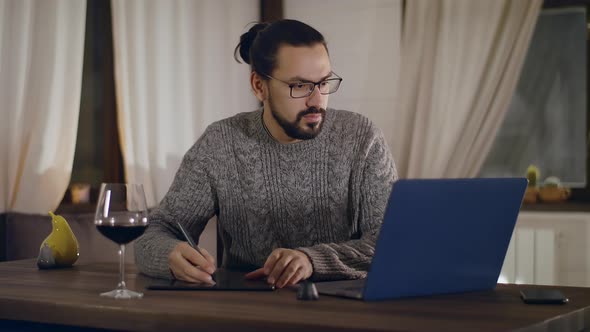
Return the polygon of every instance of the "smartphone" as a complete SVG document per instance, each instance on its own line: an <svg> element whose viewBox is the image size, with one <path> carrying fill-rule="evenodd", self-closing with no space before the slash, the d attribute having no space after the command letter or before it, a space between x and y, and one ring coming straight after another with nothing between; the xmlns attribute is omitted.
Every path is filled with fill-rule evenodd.
<svg viewBox="0 0 590 332"><path fill-rule="evenodd" d="M531 288L529 289L524 289L520 291L521 298L524 303L531 304L565 304L570 300L560 291L555 289L537 288Z"/></svg>

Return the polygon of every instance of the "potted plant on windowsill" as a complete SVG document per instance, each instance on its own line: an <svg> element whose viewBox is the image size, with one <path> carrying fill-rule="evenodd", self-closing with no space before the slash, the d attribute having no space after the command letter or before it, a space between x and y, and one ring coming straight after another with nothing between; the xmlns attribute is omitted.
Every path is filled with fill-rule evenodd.
<svg viewBox="0 0 590 332"><path fill-rule="evenodd" d="M570 195L571 191L569 189L562 186L559 178L551 176L545 180L543 185L539 191L539 198L544 202L553 203L557 203L562 202L568 199Z"/></svg>
<svg viewBox="0 0 590 332"><path fill-rule="evenodd" d="M537 202L537 198L538 196L539 190L537 186L537 181L540 176L540 172L538 168L534 165L530 165L527 169L527 174L526 176L528 180L528 185L526 189L524 199L524 203L533 204Z"/></svg>

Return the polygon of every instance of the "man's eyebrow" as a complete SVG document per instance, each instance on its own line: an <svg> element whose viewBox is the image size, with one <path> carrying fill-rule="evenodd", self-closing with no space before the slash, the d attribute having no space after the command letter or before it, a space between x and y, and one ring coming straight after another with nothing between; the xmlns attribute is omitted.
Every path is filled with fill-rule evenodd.
<svg viewBox="0 0 590 332"><path fill-rule="evenodd" d="M307 83L314 83L314 81L309 80L299 76L295 76L295 77L289 79L288 81L297 81ZM321 78L318 82L320 82L332 76L333 74L331 71L329 74Z"/></svg>

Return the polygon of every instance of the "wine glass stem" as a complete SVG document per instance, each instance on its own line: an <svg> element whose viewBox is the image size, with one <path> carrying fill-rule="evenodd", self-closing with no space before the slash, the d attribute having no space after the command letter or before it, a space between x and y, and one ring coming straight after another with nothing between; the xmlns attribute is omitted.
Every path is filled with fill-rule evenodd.
<svg viewBox="0 0 590 332"><path fill-rule="evenodd" d="M120 273L120 282L118 286L119 289L126 289L126 286L124 277L125 271L124 272L125 266L124 262L125 258L125 244L121 244L120 247L119 255L120 269L119 267Z"/></svg>

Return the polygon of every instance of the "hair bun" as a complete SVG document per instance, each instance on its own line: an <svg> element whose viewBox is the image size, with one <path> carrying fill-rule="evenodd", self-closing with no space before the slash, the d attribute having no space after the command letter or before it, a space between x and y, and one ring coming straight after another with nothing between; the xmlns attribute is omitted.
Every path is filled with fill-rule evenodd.
<svg viewBox="0 0 590 332"><path fill-rule="evenodd" d="M241 62L237 58L236 52L239 48L239 53L244 62L251 64L250 57L250 51L251 47L254 42L260 31L264 30L270 23L257 23L249 29L246 33L242 34L240 38L240 42L237 46L234 52L234 58L239 62Z"/></svg>

